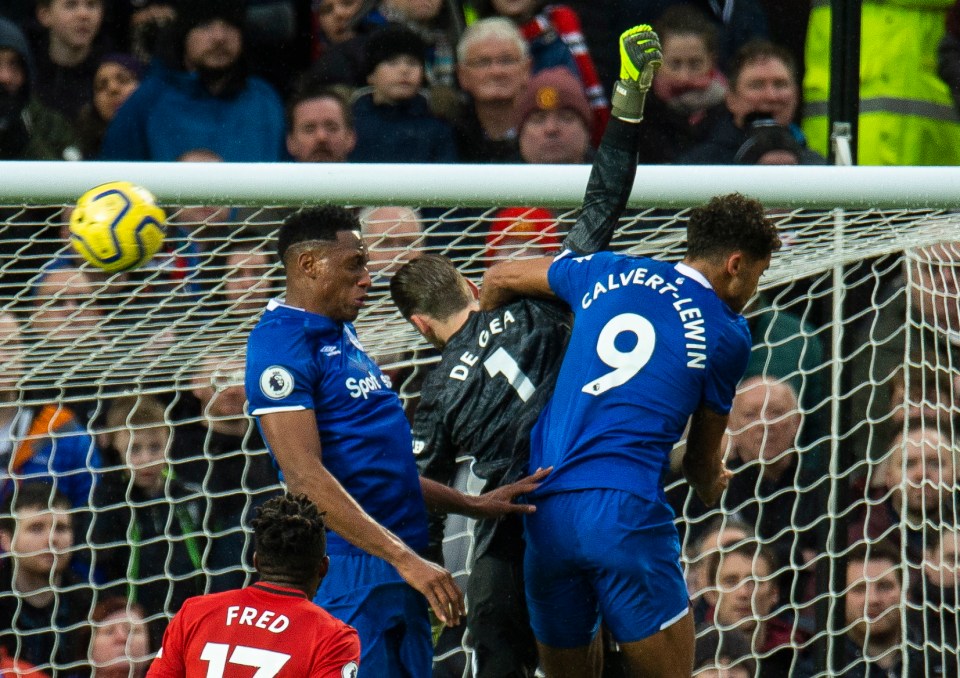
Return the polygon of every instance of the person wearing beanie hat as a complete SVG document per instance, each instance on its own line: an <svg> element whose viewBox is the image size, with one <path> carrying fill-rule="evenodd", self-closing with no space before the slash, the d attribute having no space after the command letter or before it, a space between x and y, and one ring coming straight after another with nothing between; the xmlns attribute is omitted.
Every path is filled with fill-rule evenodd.
<svg viewBox="0 0 960 678"><path fill-rule="evenodd" d="M679 155L674 161L678 164L735 164L737 154L750 135L750 121L759 116L772 118L777 124L787 129L795 139L800 149L798 165L821 165L826 163L826 159L808 147L803 132L793 121L800 102L796 71L792 55L780 46L765 40L752 40L739 49L729 69L729 85L725 98L725 106L704 141Z"/></svg>
<svg viewBox="0 0 960 678"><path fill-rule="evenodd" d="M415 64L421 70L417 85L418 89L423 77L424 60L426 49L426 45L420 36L411 30L396 24L388 24L371 34L365 45L363 60L363 74L369 83L370 77L382 62L396 61L398 57L404 56L409 57L411 65Z"/></svg>
<svg viewBox="0 0 960 678"><path fill-rule="evenodd" d="M75 136L69 122L58 113L42 104L34 95L33 86L35 75L34 61L25 36L16 25L0 17L0 159L38 160L79 159Z"/></svg>
<svg viewBox="0 0 960 678"><path fill-rule="evenodd" d="M802 148L788 128L780 125L771 118L764 116L759 116L749 123L749 129L747 138L738 150L734 159L736 163L750 165L797 165L801 163Z"/></svg>
<svg viewBox="0 0 960 678"><path fill-rule="evenodd" d="M592 110L576 77L567 68L557 67L542 71L533 77L515 104L514 116L519 138L520 153L524 162L535 164L567 164L588 162Z"/></svg>
<svg viewBox="0 0 960 678"><path fill-rule="evenodd" d="M374 32L367 40L362 64L368 87L357 91L352 108L358 141L349 159L355 162L456 162L456 150L452 129L446 122L434 116L425 98L420 92L424 79L424 65L425 43L416 33L400 25L389 24Z"/></svg>
<svg viewBox="0 0 960 678"><path fill-rule="evenodd" d="M486 259L488 266L501 259L540 256L555 252L559 249L560 241L556 228L556 217L549 211L542 208L512 207L499 210L494 215L494 220L486 237Z"/></svg>
<svg viewBox="0 0 960 678"><path fill-rule="evenodd" d="M179 14L170 29L171 34L163 43L165 52L155 59L149 74L112 120L103 142L100 157L106 160L141 160L174 161L184 153L197 148L206 148L229 162L270 162L285 159L285 120L282 102L271 86L263 80L249 74L244 56L244 30L247 4L242 0L191 0L178 6Z"/></svg>
<svg viewBox="0 0 960 678"><path fill-rule="evenodd" d="M121 106L139 86L145 69L143 64L130 54L115 52L106 55L101 59L94 77L93 88L93 101L81 110L77 126L83 157L96 157L99 153L100 147L108 126Z"/></svg>
<svg viewBox="0 0 960 678"><path fill-rule="evenodd" d="M180 31L186 33L200 25L208 23L218 19L230 24L235 27L242 30L245 26L247 9L245 0L191 0L180 3L177 8L176 22Z"/></svg>

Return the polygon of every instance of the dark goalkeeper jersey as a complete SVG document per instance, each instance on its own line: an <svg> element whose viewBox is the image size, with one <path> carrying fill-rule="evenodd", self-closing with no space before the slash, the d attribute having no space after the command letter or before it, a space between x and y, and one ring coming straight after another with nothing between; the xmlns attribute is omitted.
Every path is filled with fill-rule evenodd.
<svg viewBox="0 0 960 678"><path fill-rule="evenodd" d="M471 313L463 327L450 339L443 350L440 363L425 380L413 427L413 447L422 476L449 485L454 475L459 454L475 458L474 473L486 480L485 491L516 480L526 473L530 446L530 431L552 393L571 328L572 317L565 304L524 298L495 310ZM636 169L635 128L612 119L594 162L581 213L563 246L580 254L596 251L608 245L630 193ZM477 524L475 554L480 555L488 546L499 521L488 519ZM517 526L515 520L500 519L498 524Z"/></svg>

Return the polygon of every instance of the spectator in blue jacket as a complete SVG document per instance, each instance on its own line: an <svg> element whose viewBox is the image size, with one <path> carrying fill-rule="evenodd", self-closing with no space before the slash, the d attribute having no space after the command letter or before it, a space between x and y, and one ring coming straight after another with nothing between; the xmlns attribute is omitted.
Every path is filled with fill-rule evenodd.
<svg viewBox="0 0 960 678"><path fill-rule="evenodd" d="M32 481L55 483L58 490L65 495L71 505L78 508L89 505L94 472L100 467L100 456L93 440L77 417L69 408L56 403L28 406L22 404L21 391L24 374L22 358L24 348L20 325L10 313L1 313L0 318L0 363L5 366L0 377L0 488L0 498L13 494L15 484Z"/></svg>
<svg viewBox="0 0 960 678"><path fill-rule="evenodd" d="M353 106L357 143L349 159L359 162L394 162L417 163L455 162L457 157L452 128L445 122L434 116L426 99L420 92L424 77L424 43L416 33L397 25L388 25L374 33L367 42L364 61L369 87L359 91Z"/></svg>
<svg viewBox="0 0 960 678"><path fill-rule="evenodd" d="M267 82L248 74L243 52L245 4L242 0L195 0L182 6L171 29L170 38L162 43L170 52L155 59L151 72L110 123L101 151L101 158L108 160L139 160L174 161L186 151L198 148L210 149L227 161L269 162L284 159L284 112L280 98Z"/></svg>

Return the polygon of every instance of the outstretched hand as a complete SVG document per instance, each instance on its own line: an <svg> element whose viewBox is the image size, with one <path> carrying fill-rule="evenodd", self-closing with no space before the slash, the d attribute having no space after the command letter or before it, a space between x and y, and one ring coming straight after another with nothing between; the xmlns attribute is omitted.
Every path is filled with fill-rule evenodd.
<svg viewBox="0 0 960 678"><path fill-rule="evenodd" d="M539 469L534 473L514 482L484 493L476 497L473 510L471 516L477 518L492 518L504 515L517 513L522 514L535 512L536 508L530 504L515 503L515 499L520 496L531 492L538 488L540 483L552 471L552 467L544 469Z"/></svg>
<svg viewBox="0 0 960 678"><path fill-rule="evenodd" d="M439 566L411 553L409 557L397 565L397 569L402 578L415 589L424 595L437 618L447 626L452 627L458 625L465 615L464 596L449 571Z"/></svg>

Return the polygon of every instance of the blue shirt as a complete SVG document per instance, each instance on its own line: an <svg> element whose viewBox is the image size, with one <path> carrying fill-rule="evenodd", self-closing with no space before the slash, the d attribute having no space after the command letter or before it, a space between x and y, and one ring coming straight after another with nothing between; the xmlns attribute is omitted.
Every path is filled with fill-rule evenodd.
<svg viewBox="0 0 960 678"><path fill-rule="evenodd" d="M123 105L109 125L100 152L100 160L130 160L175 161L185 152L198 149L206 149L214 152L228 162L275 162L287 159L285 147L285 119L282 101L269 84L256 77L248 77L242 89L233 96L213 96L206 90L197 74L173 70L157 62L151 72Z"/></svg>
<svg viewBox="0 0 960 678"><path fill-rule="evenodd" d="M412 448L410 428L398 396L390 389L390 381L364 351L350 323L344 323L272 300L248 340L245 385L251 414L258 417L272 412L313 410L320 436L323 465L373 519L394 533L415 551L423 552L428 543L426 511ZM338 555L363 553L331 531L328 540L328 553Z"/></svg>
<svg viewBox="0 0 960 678"><path fill-rule="evenodd" d="M751 346L747 322L720 300L704 277L688 266L605 252L583 257L561 256L548 270L550 288L574 310L575 322L554 393L531 433L531 468L555 466L536 494L595 488L624 490L653 501L663 500L662 480L669 466L669 452L681 437L690 415L702 405L722 414L728 414L737 384L746 368Z"/></svg>

